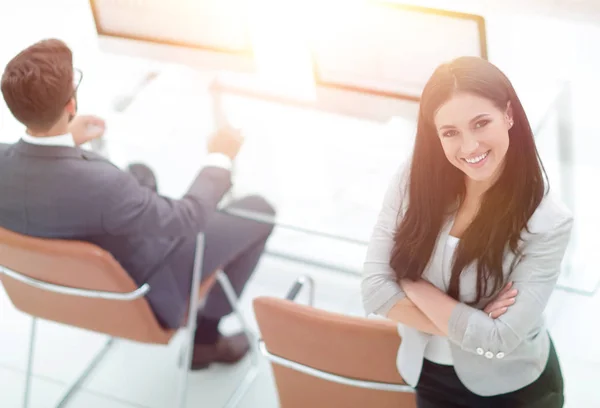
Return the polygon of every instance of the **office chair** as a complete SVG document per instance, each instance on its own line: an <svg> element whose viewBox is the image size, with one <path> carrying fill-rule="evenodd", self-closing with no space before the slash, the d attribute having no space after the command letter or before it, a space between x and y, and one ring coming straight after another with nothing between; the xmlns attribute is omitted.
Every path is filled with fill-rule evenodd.
<svg viewBox="0 0 600 408"><path fill-rule="evenodd" d="M183 373L178 384L178 407L185 407L188 376L191 367L194 336L198 309L213 285L218 282L222 286L235 314L239 319L250 340L253 336L237 306L237 296L226 275L220 270L216 270L200 285L204 246L204 234L198 234L188 312L180 329L171 330L161 327L144 296L153 289L146 283L138 287L130 276L109 253L90 243L76 241L30 237L0 228L0 279L10 300L17 309L32 316L31 329L23 406L28 408L38 318L52 321L108 335L109 339L87 367L69 386L60 399L57 407L64 407L75 392L104 356L116 339L121 338L143 343L167 345L178 331L184 332L180 353ZM235 407L249 388L258 374L258 357L256 346L250 349L251 366L237 388L226 403L226 407Z"/></svg>
<svg viewBox="0 0 600 408"><path fill-rule="evenodd" d="M403 381L396 368L396 356L401 341L395 323L348 316L324 311L311 307L314 297L312 280L305 276L296 282L285 299L270 297L259 297L254 300L254 309L262 337L259 343L260 350L272 364L281 408L327 407L362 408L367 407L390 408L416 408L415 391ZM304 285L309 286L309 305L300 305L294 301Z"/></svg>

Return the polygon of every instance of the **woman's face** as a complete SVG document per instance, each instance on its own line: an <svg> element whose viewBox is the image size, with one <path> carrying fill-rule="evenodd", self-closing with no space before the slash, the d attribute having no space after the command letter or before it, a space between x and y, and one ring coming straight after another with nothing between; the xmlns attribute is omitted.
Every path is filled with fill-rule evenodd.
<svg viewBox="0 0 600 408"><path fill-rule="evenodd" d="M513 125L512 110L510 106L503 110L499 109L488 99L469 93L457 93L439 108L434 117L434 123L445 154L450 163L465 173L473 182L493 182L500 173L509 144L509 130Z"/></svg>

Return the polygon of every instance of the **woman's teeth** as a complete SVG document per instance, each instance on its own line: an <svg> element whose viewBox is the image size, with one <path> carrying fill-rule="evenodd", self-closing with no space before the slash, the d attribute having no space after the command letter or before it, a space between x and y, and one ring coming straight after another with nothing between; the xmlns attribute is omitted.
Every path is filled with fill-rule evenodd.
<svg viewBox="0 0 600 408"><path fill-rule="evenodd" d="M489 151L479 156L472 158L465 158L464 160L469 163L471 164L475 164L481 161L486 158L489 153Z"/></svg>

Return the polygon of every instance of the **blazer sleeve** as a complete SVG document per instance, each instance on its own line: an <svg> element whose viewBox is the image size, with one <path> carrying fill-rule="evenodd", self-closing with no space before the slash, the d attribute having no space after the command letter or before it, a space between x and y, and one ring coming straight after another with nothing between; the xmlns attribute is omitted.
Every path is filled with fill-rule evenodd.
<svg viewBox="0 0 600 408"><path fill-rule="evenodd" d="M363 267L363 278L361 286L363 306L367 314L377 314L385 317L393 306L400 300L406 297L398 282L394 271L390 266L391 253L393 248L395 231L399 223L406 198L405 193L408 182L409 169L408 164L403 164L393 177L384 196L383 203L370 239Z"/></svg>
<svg viewBox="0 0 600 408"><path fill-rule="evenodd" d="M111 172L112 176L106 182L106 198L102 212L102 225L106 233L113 235L146 235L175 237L196 235L204 230L210 218L215 211L219 202L231 186L231 179L230 172L226 169L214 167L205 167L199 173L183 198L175 200L161 196L147 187L141 186L133 176L123 171Z"/></svg>
<svg viewBox="0 0 600 408"><path fill-rule="evenodd" d="M561 270L561 265L570 237L573 221L571 214L563 216L550 228L538 233L533 233L524 248L519 262L509 277L518 292L515 304L508 308L507 312L497 319L492 319L484 312L461 303L456 306L451 315L448 325L448 339L466 351L481 354L481 350L507 354L513 351L528 335L530 331L540 319L556 284Z"/></svg>

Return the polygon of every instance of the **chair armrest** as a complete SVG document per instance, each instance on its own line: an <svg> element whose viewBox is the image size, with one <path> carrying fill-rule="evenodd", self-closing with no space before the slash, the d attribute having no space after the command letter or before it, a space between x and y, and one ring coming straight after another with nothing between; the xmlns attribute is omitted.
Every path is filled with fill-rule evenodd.
<svg viewBox="0 0 600 408"><path fill-rule="evenodd" d="M9 269L0 267L0 273L20 282L33 287L51 292L72 296L78 296L80 297L113 300L122 301L131 301L145 296L150 290L150 285L145 283L134 291L125 293L110 292L76 288L53 284L35 279L11 270Z"/></svg>
<svg viewBox="0 0 600 408"><path fill-rule="evenodd" d="M295 301L297 296L306 284L308 288L309 292L309 299L308 304L313 307L314 301L314 281L309 275L304 275L298 278L297 278L295 282L288 292L285 298L286 300Z"/></svg>
<svg viewBox="0 0 600 408"><path fill-rule="evenodd" d="M290 369L318 378L336 383L353 387L384 391L410 393L412 394L416 392L411 386L403 384L397 384L357 379L334 374L327 372L300 363L269 353L263 340L259 340L259 349L262 355L266 357L271 362Z"/></svg>

